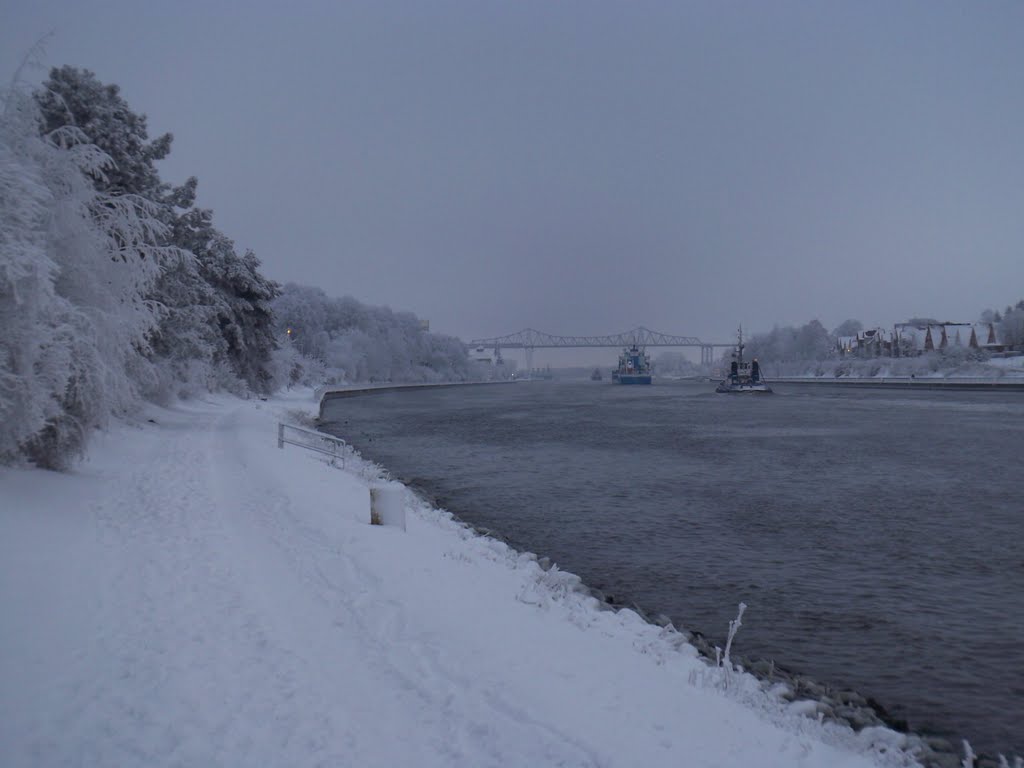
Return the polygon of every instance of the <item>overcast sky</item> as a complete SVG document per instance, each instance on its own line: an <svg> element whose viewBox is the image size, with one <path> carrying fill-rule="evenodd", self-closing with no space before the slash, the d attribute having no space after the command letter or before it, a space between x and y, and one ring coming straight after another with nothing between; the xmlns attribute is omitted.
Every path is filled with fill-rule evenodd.
<svg viewBox="0 0 1024 768"><path fill-rule="evenodd" d="M885 326L916 314L963 321L1024 297L1024 1L620 2L199 2L0 0L0 61L6 79L35 40L52 30L46 63L90 68L105 82L118 83L131 107L148 115L151 137L170 130L176 140L160 172L170 182L199 177L199 203L214 210L217 226L262 259L267 276L418 313L436 330L466 337L511 333L525 327L566 334L612 333L640 326L726 342L739 321L754 331L818 318L830 329L848 317Z"/></svg>

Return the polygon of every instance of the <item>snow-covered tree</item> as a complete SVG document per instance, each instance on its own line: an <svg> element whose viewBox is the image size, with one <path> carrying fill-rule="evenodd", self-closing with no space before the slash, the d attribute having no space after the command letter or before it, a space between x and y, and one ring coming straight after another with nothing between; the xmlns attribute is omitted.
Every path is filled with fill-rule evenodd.
<svg viewBox="0 0 1024 768"><path fill-rule="evenodd" d="M847 319L837 326L833 332L833 336L838 337L850 337L854 336L863 330L863 325L859 320L853 319Z"/></svg>
<svg viewBox="0 0 1024 768"><path fill-rule="evenodd" d="M762 362L791 360L795 359L796 340L797 330L790 326L782 327L776 326L766 334L754 334L746 340L746 354L748 358L757 358Z"/></svg>
<svg viewBox="0 0 1024 768"><path fill-rule="evenodd" d="M390 308L364 305L350 297L330 298L320 289L288 283L273 303L279 334L288 338L295 349L305 356L319 361L338 378L350 381L433 381L466 379L469 375L468 359L463 344L455 338L427 332L416 316L410 313L394 312Z"/></svg>
<svg viewBox="0 0 1024 768"><path fill-rule="evenodd" d="M160 337L165 345L171 338L188 341L197 354L207 358L216 369L225 365L250 388L262 392L269 391L272 377L269 367L272 352L277 346L271 302L278 293L278 285L260 274L258 258L250 251L239 257L232 241L212 226L212 211L193 207L175 219L173 233L175 243L193 254L195 261L161 287L166 292L188 290L192 304L179 304L169 295L164 303L166 322L161 324ZM168 354L172 353L176 345L168 344Z"/></svg>
<svg viewBox="0 0 1024 768"><path fill-rule="evenodd" d="M199 388L245 387L265 392L273 376L269 369L271 353L276 347L269 304L278 287L259 273L259 262L250 251L239 257L232 241L213 227L211 211L195 208L196 178L175 189L161 180L155 163L169 154L173 137L168 133L150 141L146 116L135 113L121 96L118 86L102 84L91 71L67 66L53 69L36 97L47 131L73 125L113 159L114 167L93 179L98 190L112 194L133 194L149 200L167 229L167 241L187 254L154 285L148 298L159 310L151 347L162 374L155 382L151 396L163 397L176 388L183 393Z"/></svg>
<svg viewBox="0 0 1024 768"><path fill-rule="evenodd" d="M60 371L66 370L70 353L64 328L76 313L54 290L54 280L58 271L49 225L55 199L46 181L42 157L49 149L38 136L32 106L14 89L5 95L0 123L0 330L0 455L8 460L18 455L23 445L60 412L54 394L62 384Z"/></svg>
<svg viewBox="0 0 1024 768"><path fill-rule="evenodd" d="M800 328L797 334L795 342L796 346L795 353L798 359L813 360L823 360L828 357L834 346L832 337L818 320L814 319Z"/></svg>
<svg viewBox="0 0 1024 768"><path fill-rule="evenodd" d="M121 96L118 85L101 83L91 71L68 66L51 68L49 77L35 94L42 116L44 134L68 125L77 127L101 150L109 156L111 164L101 175L92 175L99 191L112 194L139 194L156 201L167 188L160 179L154 162L169 155L173 136L168 133L149 141L146 116L135 113Z"/></svg>
<svg viewBox="0 0 1024 768"><path fill-rule="evenodd" d="M829 356L834 346L834 340L819 321L815 319L799 328L788 326L780 328L776 326L768 334L756 334L750 337L747 343L747 355L752 358L756 357L762 362L810 360L822 360Z"/></svg>
<svg viewBox="0 0 1024 768"><path fill-rule="evenodd" d="M98 192L93 181L106 179L113 161L73 125L45 130L36 101L16 82L3 94L0 118L0 328L0 455L8 461L22 454L44 467L63 467L84 445L88 435L112 413L123 412L137 404L140 382L147 376L146 337L154 322L152 307L144 298L163 264L174 252L161 244L164 228L150 202L136 195L112 196Z"/></svg>
<svg viewBox="0 0 1024 768"><path fill-rule="evenodd" d="M1003 314L1001 324L1002 338L1005 343L1019 350L1024 350L1024 301L1017 303L1015 308L1007 308L1007 311Z"/></svg>

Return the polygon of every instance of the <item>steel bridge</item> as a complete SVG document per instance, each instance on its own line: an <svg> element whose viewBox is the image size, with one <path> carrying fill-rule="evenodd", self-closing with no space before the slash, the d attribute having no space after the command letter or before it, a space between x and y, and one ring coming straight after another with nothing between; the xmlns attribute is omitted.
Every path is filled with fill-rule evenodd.
<svg viewBox="0 0 1024 768"><path fill-rule="evenodd" d="M734 347L733 343L706 343L695 337L660 333L641 326L622 333L600 336L561 336L547 333L528 328L515 333L499 337L475 339L468 342L470 348L493 348L497 354L502 349L525 349L528 369L532 367L532 352L536 348L628 347L634 345L641 347L699 347L701 351L701 364L710 365L713 361L715 347Z"/></svg>

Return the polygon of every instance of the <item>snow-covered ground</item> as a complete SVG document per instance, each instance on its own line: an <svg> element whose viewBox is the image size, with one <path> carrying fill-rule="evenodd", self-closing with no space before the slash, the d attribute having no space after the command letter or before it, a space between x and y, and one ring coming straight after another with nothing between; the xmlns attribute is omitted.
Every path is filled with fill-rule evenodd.
<svg viewBox="0 0 1024 768"><path fill-rule="evenodd" d="M988 360L986 364L1005 371L1008 373L1015 373L1019 375L1024 375L1024 355L1017 355L1012 357L1002 358L993 358Z"/></svg>
<svg viewBox="0 0 1024 768"><path fill-rule="evenodd" d="M848 380L858 378L919 378L986 381L995 380L1018 383L1024 376L1024 355L1005 358L993 358L983 361L949 357L936 354L927 354L917 357L893 358L857 358L831 359L819 362L807 361L765 364L764 368L769 379L779 380L786 378L843 378Z"/></svg>
<svg viewBox="0 0 1024 768"><path fill-rule="evenodd" d="M675 631L646 624L632 611L602 610L572 576L480 536L408 495L408 530L368 525L368 466L352 460L346 470L331 467L306 450L276 446L276 422L295 411L316 412L310 392L264 402L219 398L151 411L136 423L119 425L94 441L89 459L70 474L0 468L0 753L3 766L687 766L859 766L907 764L909 757L892 749L904 739L882 728L859 733L800 714L814 704L788 704L762 691L752 677L707 666Z"/></svg>

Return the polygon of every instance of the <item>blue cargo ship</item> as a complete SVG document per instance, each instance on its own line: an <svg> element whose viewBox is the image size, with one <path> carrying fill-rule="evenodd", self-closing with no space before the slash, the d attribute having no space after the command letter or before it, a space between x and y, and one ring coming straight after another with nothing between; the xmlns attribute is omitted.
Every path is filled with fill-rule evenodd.
<svg viewBox="0 0 1024 768"><path fill-rule="evenodd" d="M612 376L613 382L624 385L631 384L650 385L652 381L652 369L649 356L635 344L623 351L619 358L618 366L613 372Z"/></svg>

